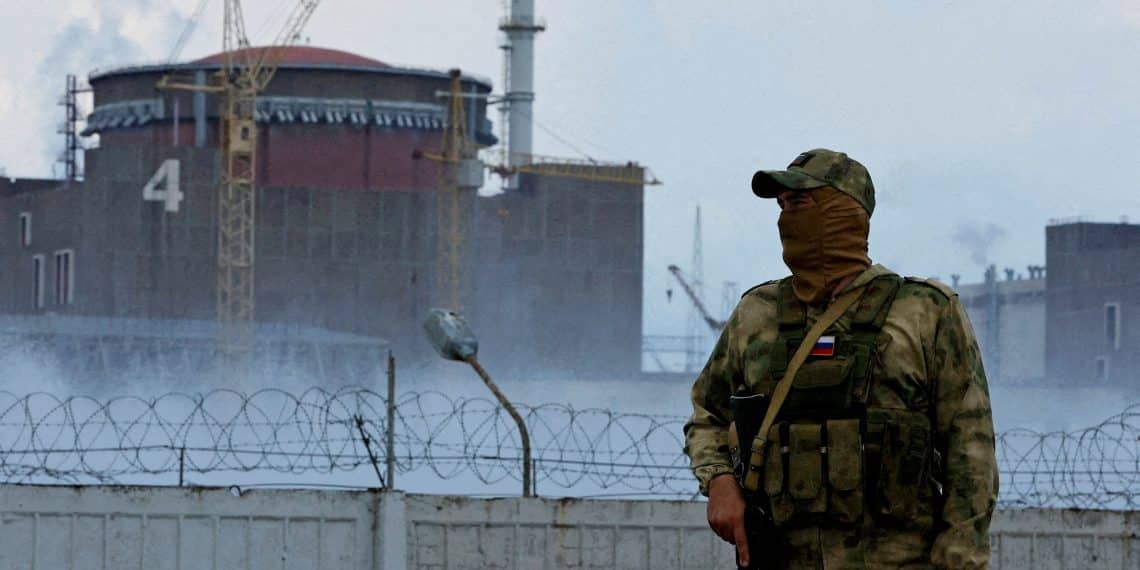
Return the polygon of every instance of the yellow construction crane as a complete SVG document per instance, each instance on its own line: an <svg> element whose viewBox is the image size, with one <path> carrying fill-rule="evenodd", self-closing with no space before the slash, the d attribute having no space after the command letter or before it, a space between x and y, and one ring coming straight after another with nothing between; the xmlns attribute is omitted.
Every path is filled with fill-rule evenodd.
<svg viewBox="0 0 1140 570"><path fill-rule="evenodd" d="M457 312L463 310L459 290L460 286L463 254L463 217L461 193L466 192L472 194L483 184L482 164L478 159L479 146L469 138L466 128L466 119L461 81L462 75L460 69L451 69L449 75L448 106L446 128L440 152L436 153L417 151L413 154L413 158L424 158L444 164L444 172L437 198L437 242L439 250L439 265L437 282L438 298L450 309Z"/></svg>
<svg viewBox="0 0 1140 570"><path fill-rule="evenodd" d="M256 191L255 178L257 127L255 118L257 98L273 78L286 48L296 43L303 28L321 0L297 0L288 11L284 25L271 43L259 48L251 48L246 32L241 0L226 0L224 14L223 65L210 84L205 86L179 80L171 74L158 83L160 88L211 92L219 95L221 102L219 131L221 164L218 192L218 237L217 316L220 349L234 371L245 362L253 346L254 308Z"/></svg>

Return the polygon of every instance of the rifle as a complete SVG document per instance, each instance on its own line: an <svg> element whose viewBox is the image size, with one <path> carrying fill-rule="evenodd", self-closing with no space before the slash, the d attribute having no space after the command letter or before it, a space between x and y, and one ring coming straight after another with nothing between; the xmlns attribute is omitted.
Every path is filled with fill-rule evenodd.
<svg viewBox="0 0 1140 570"><path fill-rule="evenodd" d="M748 567L740 566L738 560L738 569L765 570L778 568L784 556L784 546L779 532L775 527L771 514L764 508L768 503L767 497L761 489L754 493L743 491L746 504L745 517L745 529L751 562ZM734 416L733 429L729 432L735 432L737 440L733 449L732 460L736 478L743 488L743 480L749 465L752 445L768 408L769 398L765 395L753 395L749 396L730 396L730 405ZM776 455L773 459L779 461L780 457Z"/></svg>

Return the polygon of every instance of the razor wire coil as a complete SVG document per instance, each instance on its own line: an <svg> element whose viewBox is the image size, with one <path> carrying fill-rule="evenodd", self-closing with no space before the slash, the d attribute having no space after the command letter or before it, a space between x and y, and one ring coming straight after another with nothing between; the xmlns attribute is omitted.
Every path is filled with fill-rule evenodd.
<svg viewBox="0 0 1140 570"><path fill-rule="evenodd" d="M387 400L382 394L358 387L332 391L315 388L297 394L274 389L245 393L220 389L198 394L169 393L153 397L124 396L105 399L0 392L0 481L11 483L49 482L117 484L182 473L201 474L247 473L260 477L285 474L313 477L372 467L354 420L358 414L381 462L386 462ZM682 450L684 417L575 408L560 403L518 407L531 431L536 476L546 490L573 493L577 488L641 496L693 496L697 488ZM1040 432L1018 428L997 435L1001 506L1130 509L1140 507L1140 405L1134 405L1094 426L1066 432ZM505 410L489 399L455 397L439 392L406 392L395 400L393 461L397 473L429 473L441 480L471 477L486 485L521 480L521 446L515 426Z"/></svg>

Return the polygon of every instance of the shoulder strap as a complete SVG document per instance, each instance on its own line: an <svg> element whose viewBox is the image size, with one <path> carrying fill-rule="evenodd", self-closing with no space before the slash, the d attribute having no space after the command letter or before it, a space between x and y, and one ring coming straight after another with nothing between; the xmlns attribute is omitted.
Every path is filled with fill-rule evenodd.
<svg viewBox="0 0 1140 570"><path fill-rule="evenodd" d="M752 445L748 470L744 479L744 490L755 491L759 486L759 478L764 462L764 449L770 429L791 388L796 374L823 332L850 308L861 295L864 289L860 287L851 290L836 298L809 330L791 360L783 377L776 386L762 423Z"/></svg>

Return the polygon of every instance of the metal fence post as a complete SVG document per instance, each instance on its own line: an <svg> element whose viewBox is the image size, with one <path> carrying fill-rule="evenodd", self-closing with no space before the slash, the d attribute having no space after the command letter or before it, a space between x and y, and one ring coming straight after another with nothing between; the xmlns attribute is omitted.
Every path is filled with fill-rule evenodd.
<svg viewBox="0 0 1140 570"><path fill-rule="evenodd" d="M394 490L395 460L395 444L394 437L395 427L396 369L396 361L391 351L389 351L388 358L387 381L388 386L387 399L387 418L386 451L385 457L388 488Z"/></svg>
<svg viewBox="0 0 1140 570"><path fill-rule="evenodd" d="M538 459L532 459L531 478L532 487L531 494L534 497L538 497L538 481L537 483L538 475Z"/></svg>

